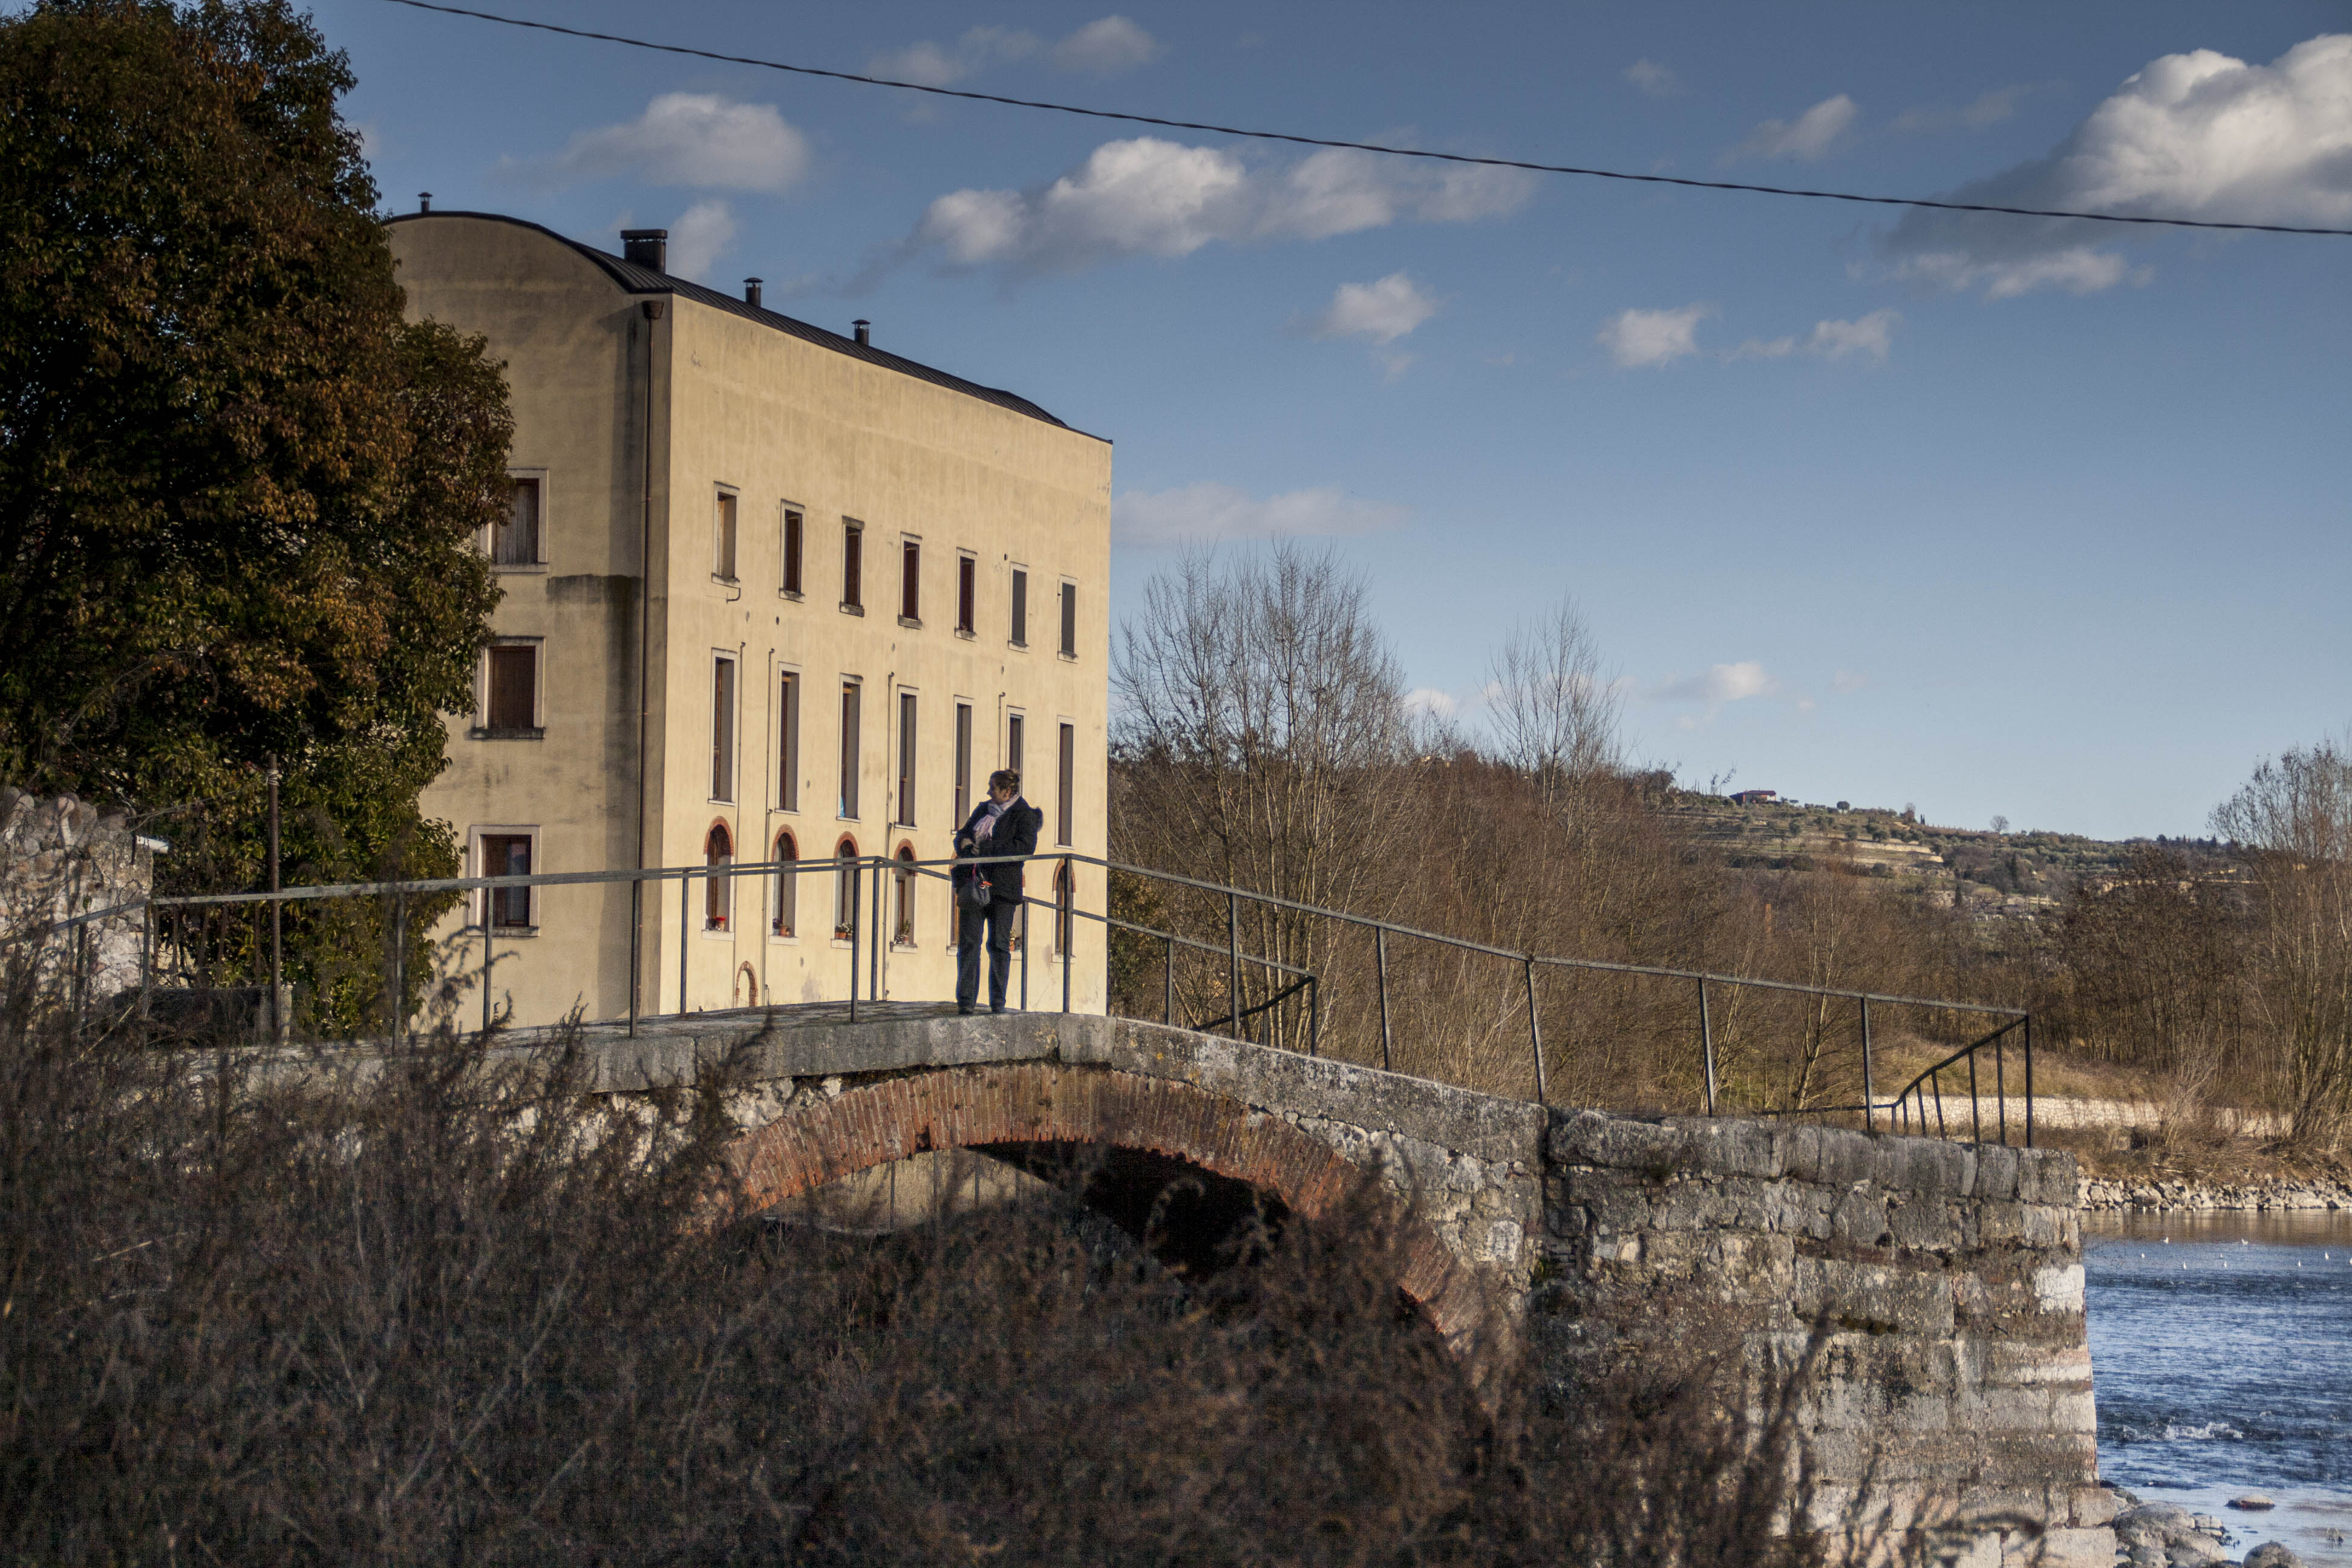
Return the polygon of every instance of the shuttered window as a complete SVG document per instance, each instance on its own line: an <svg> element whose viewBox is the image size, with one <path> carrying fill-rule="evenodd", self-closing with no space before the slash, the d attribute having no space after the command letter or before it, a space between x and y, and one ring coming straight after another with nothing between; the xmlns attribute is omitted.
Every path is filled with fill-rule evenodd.
<svg viewBox="0 0 2352 1568"><path fill-rule="evenodd" d="M782 592L796 598L803 594L803 554L804 526L803 514L798 510L788 507L783 510L782 549Z"/></svg>
<svg viewBox="0 0 2352 1568"><path fill-rule="evenodd" d="M737 660L723 657L715 658L712 689L712 755L710 777L710 799L731 802L735 737Z"/></svg>
<svg viewBox="0 0 2352 1568"><path fill-rule="evenodd" d="M494 645L488 651L488 687L485 724L492 731L528 731L536 728L538 646L534 644Z"/></svg>
<svg viewBox="0 0 2352 1568"><path fill-rule="evenodd" d="M860 687L856 682L847 681L842 686L840 708L840 770L839 816L853 820L859 816L858 784Z"/></svg>
<svg viewBox="0 0 2352 1568"><path fill-rule="evenodd" d="M976 631L976 559L969 555L961 555L958 562L958 591L956 628L959 633L971 635Z"/></svg>
<svg viewBox="0 0 2352 1568"><path fill-rule="evenodd" d="M896 824L907 826L916 826L918 716L918 698L914 692L901 692L898 705L898 758Z"/></svg>
<svg viewBox="0 0 2352 1568"><path fill-rule="evenodd" d="M532 565L540 563L542 512L542 484L538 478L523 478L511 480L509 515L493 527L493 562L501 566Z"/></svg>
<svg viewBox="0 0 2352 1568"><path fill-rule="evenodd" d="M1013 568L1011 578L1010 641L1015 646L1026 646L1026 605L1028 574L1024 568Z"/></svg>
<svg viewBox="0 0 2352 1568"><path fill-rule="evenodd" d="M902 542L902 591L900 616L905 622L920 623L920 543L912 540Z"/></svg>
<svg viewBox="0 0 2352 1568"><path fill-rule="evenodd" d="M1057 845L1066 847L1073 844L1075 778L1075 726L1062 723L1058 731L1057 763Z"/></svg>
<svg viewBox="0 0 2352 1568"><path fill-rule="evenodd" d="M842 602L845 607L862 607L862 525L853 521L846 521L844 528L844 565Z"/></svg>
<svg viewBox="0 0 2352 1568"><path fill-rule="evenodd" d="M530 835L485 834L480 837L481 874L486 877L527 876L532 872L532 842ZM531 889L526 886L487 889L489 924L499 928L527 928L535 924L531 917Z"/></svg>

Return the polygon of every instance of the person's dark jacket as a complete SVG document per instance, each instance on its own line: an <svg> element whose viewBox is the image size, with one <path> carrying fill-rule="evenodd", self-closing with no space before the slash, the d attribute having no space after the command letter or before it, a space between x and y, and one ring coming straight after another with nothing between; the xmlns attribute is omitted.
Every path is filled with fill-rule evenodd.
<svg viewBox="0 0 2352 1568"><path fill-rule="evenodd" d="M955 848L959 855L1024 856L1034 853L1043 820L1042 812L1018 796L1005 807L984 847L975 847L974 833L988 811L988 802L977 806L955 837ZM1007 860L973 868L987 877L995 900L1017 900L1022 897L1024 863Z"/></svg>

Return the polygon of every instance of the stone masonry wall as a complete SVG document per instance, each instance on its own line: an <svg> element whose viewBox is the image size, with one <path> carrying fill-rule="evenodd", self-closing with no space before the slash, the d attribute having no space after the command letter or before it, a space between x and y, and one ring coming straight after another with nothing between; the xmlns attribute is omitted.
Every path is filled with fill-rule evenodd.
<svg viewBox="0 0 2352 1568"><path fill-rule="evenodd" d="M44 985L59 985L73 963L89 966L79 993L87 998L102 999L139 985L142 925L139 912L90 922L74 931L54 932L56 922L146 899L151 886L152 859L120 816L102 816L97 808L66 795L47 800L0 786L0 939L19 943L36 956Z"/></svg>
<svg viewBox="0 0 2352 1568"><path fill-rule="evenodd" d="M1822 1336L1818 1381L1800 1419L1820 1485L1816 1522L1885 1513L1890 1548L1922 1549L1967 1563L2107 1564L2113 1561L2112 1494L2098 1487L2074 1163L2071 1155L1743 1121L1639 1120L1584 1111L1557 1115L1549 1135L1544 1277L1531 1294L1528 1328L1553 1373L1570 1377L1629 1352L1648 1359L1736 1351L1750 1372L1792 1367L1817 1330Z"/></svg>

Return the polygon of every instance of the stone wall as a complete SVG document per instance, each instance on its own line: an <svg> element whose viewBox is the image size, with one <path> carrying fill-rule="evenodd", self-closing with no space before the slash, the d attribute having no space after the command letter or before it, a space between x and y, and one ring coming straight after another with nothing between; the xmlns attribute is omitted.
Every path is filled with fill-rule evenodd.
<svg viewBox="0 0 2352 1568"><path fill-rule="evenodd" d="M81 997L102 1000L140 984L143 921L137 910L60 932L54 928L66 920L146 900L152 882L152 857L119 816L108 816L68 795L47 800L0 786L0 941L10 942L9 955L35 954L43 985L60 988L82 966Z"/></svg>
<svg viewBox="0 0 2352 1568"><path fill-rule="evenodd" d="M1627 1354L1654 1362L1730 1352L1749 1372L1789 1369L1820 1333L1819 1379L1799 1418L1817 1480L1816 1522L1883 1520L1890 1544L1974 1563L2109 1564L2114 1494L2098 1487L2074 1163L2071 1155L1743 1121L1639 1120L1587 1111L1557 1116L1549 1137L1543 1278L1531 1293L1528 1330L1554 1374L1572 1379Z"/></svg>

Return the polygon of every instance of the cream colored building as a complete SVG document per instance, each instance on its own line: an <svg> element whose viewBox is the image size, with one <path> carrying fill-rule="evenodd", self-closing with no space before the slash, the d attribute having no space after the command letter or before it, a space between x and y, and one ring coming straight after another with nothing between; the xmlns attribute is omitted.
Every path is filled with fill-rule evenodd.
<svg viewBox="0 0 2352 1568"><path fill-rule="evenodd" d="M1104 854L1110 447L1024 401L827 331L665 274L658 233L625 235L625 258L499 216L436 212L393 218L386 226L410 313L482 335L507 369L515 422L513 521L485 539L504 588L474 716L449 720L448 765L422 804L464 833L469 874L815 861L810 873L649 884L636 917L627 884L545 887L479 897L446 931L477 963L486 920L496 959L493 994L521 1023L627 1015L634 971L643 1014L843 998L851 984L842 855L939 859L992 769L1016 764L1045 822L1038 848ZM943 881L885 876L881 952L864 942L860 994L879 972L893 1000L951 997L953 907ZM1059 1007L1066 961L1075 1008L1104 1007L1104 928L1033 907L1025 963L1031 1006ZM1102 872L1076 865L1070 894L1080 910L1103 909ZM1059 898L1055 870L1038 864L1027 875L1033 897Z"/></svg>

